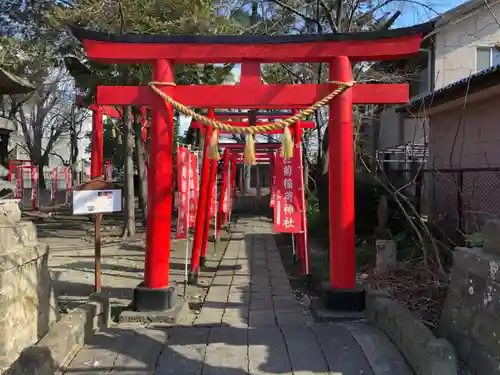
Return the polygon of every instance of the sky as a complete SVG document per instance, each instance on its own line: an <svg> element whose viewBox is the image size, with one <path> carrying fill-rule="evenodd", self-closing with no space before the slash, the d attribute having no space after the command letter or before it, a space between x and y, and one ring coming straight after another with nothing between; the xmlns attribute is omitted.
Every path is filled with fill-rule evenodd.
<svg viewBox="0 0 500 375"><path fill-rule="evenodd" d="M383 8L387 11L392 10L401 10L402 14L395 24L395 27L405 27L425 22L435 17L440 13L442 13L463 3L467 0L423 0L420 2L424 5L416 5L415 2L407 2L400 1L393 9L387 8ZM190 119L183 116L180 117L180 134L183 134L189 128ZM239 81L240 67L238 64L232 71L233 76Z"/></svg>

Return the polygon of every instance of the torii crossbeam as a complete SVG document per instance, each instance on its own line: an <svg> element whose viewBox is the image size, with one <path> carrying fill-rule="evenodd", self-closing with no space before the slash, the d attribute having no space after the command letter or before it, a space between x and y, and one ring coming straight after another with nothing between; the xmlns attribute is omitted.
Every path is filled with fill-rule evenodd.
<svg viewBox="0 0 500 375"><path fill-rule="evenodd" d="M112 35L73 27L73 33L83 44L89 59L103 63L125 64L129 63L152 64L152 81L168 83L164 86L157 86L165 94L188 107L196 108L253 109L305 108L318 101L339 86L336 82L352 82L352 61L378 61L405 58L418 52L424 29L419 26L385 31L320 35L254 36L200 36ZM364 307L363 293L356 288L354 217L354 165L352 115L352 104L373 104L406 103L409 98L408 86L404 84L359 84L341 94L329 103L329 137L330 273L331 289L326 302L335 309L359 310ZM172 107L147 86L99 86L97 92L96 105L134 105L150 107L152 120L151 132L148 205L147 245L144 284L135 289L134 304L137 310L163 310L171 308L175 291L169 279L172 188L172 148L174 121ZM261 84L260 65L264 63L290 63L295 62L329 62L329 83L317 84ZM174 86L174 64L242 63L240 85L204 85Z"/></svg>

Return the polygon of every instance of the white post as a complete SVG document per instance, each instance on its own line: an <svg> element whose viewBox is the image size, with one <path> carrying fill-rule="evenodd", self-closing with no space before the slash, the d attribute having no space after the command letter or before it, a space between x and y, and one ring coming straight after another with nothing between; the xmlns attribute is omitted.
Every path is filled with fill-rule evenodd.
<svg viewBox="0 0 500 375"><path fill-rule="evenodd" d="M214 236L214 251L215 249L215 245L217 238L217 229L218 209L218 204L217 195L218 191L217 186L217 163L215 163L216 167L215 176L214 186L214 190L213 195L214 193L214 198L215 208L214 206L215 213L215 217Z"/></svg>
<svg viewBox="0 0 500 375"><path fill-rule="evenodd" d="M308 244L308 238L306 209L305 190L304 180L303 173L302 150L301 144L298 144L298 148L300 173L301 179L300 177L301 185L299 188L301 190L302 210L303 235L304 239L304 256L305 274L308 275L309 273L309 262L308 264L309 259L308 255L309 251Z"/></svg>

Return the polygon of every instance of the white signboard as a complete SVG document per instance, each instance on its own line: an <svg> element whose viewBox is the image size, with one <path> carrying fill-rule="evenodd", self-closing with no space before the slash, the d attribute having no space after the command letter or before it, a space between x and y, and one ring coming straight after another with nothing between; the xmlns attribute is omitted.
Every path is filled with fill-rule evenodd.
<svg viewBox="0 0 500 375"><path fill-rule="evenodd" d="M83 215L118 212L122 211L122 193L120 189L108 189L104 190L73 190L73 215Z"/></svg>

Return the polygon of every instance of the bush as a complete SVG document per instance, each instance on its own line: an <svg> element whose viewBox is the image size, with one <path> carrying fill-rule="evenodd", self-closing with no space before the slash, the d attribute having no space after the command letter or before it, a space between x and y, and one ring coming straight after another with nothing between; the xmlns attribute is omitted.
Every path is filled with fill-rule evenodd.
<svg viewBox="0 0 500 375"><path fill-rule="evenodd" d="M355 227L357 236L373 235L374 228L377 224L377 208L380 186L369 174L360 174L355 175ZM321 221L324 227L328 228L329 216L328 181L328 175L325 173L317 183L317 194L319 206L319 210L321 214ZM326 234L329 232L327 228Z"/></svg>

